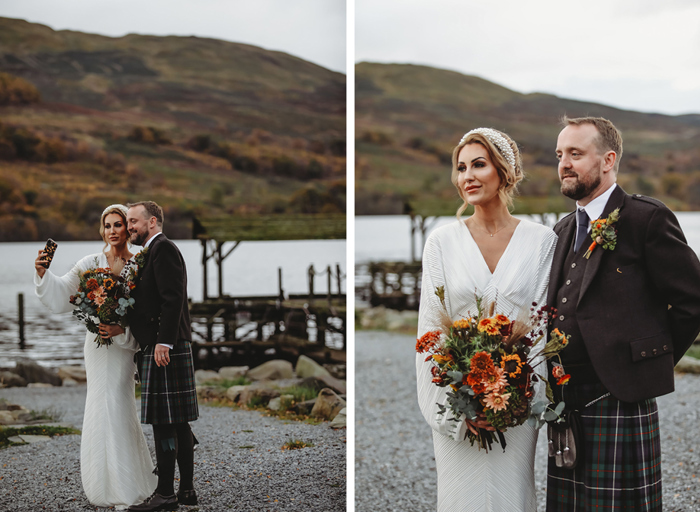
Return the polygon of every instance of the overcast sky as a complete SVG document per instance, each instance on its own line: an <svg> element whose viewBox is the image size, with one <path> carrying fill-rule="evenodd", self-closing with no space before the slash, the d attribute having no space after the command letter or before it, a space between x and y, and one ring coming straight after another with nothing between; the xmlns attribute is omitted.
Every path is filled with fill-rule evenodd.
<svg viewBox="0 0 700 512"><path fill-rule="evenodd" d="M111 36L121 36L132 33L155 35L194 35L250 44L291 54L335 71L345 72L346 66L346 4L344 0L86 0L0 0L0 16L23 19L44 24L56 30L68 29Z"/></svg>
<svg viewBox="0 0 700 512"><path fill-rule="evenodd" d="M355 61L413 63L454 70L479 76L520 92L547 92L563 97L593 101L625 109L672 114L700 113L700 0L592 0L572 2L557 0L500 0L492 2L481 0L356 0Z"/></svg>

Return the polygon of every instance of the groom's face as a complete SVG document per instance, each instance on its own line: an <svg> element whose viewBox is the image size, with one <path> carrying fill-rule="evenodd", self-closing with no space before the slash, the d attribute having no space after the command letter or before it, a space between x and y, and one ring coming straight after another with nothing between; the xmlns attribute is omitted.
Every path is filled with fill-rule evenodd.
<svg viewBox="0 0 700 512"><path fill-rule="evenodd" d="M603 176L604 157L600 153L596 142L599 135L595 126L591 124L583 124L581 125L569 125L563 129L558 138L556 151L559 161L558 172L561 183L561 192L568 197L586 204L588 199L594 197L602 182Z"/></svg>
<svg viewBox="0 0 700 512"><path fill-rule="evenodd" d="M146 210L142 205L138 205L129 209L127 215L128 229L130 236L130 242L136 245L143 246L149 236L149 218Z"/></svg>

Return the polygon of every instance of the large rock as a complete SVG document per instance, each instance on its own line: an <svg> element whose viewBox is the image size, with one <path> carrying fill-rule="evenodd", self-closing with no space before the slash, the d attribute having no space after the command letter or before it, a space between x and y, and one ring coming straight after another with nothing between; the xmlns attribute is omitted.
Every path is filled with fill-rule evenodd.
<svg viewBox="0 0 700 512"><path fill-rule="evenodd" d="M237 385L229 387L226 391L225 396L233 402L237 402L241 393L249 386L243 385Z"/></svg>
<svg viewBox="0 0 700 512"><path fill-rule="evenodd" d="M213 386L199 385L195 387L198 396L203 399L216 399L224 397L226 393L227 389L217 386Z"/></svg>
<svg viewBox="0 0 700 512"><path fill-rule="evenodd" d="M249 370L249 366L230 366L228 367L223 367L218 371L219 375L222 379L229 380L235 380L241 377L244 377Z"/></svg>
<svg viewBox="0 0 700 512"><path fill-rule="evenodd" d="M4 410L0 410L0 425L11 425L17 422L16 421L16 420L10 411Z"/></svg>
<svg viewBox="0 0 700 512"><path fill-rule="evenodd" d="M62 386L62 380L52 369L45 368L30 360L22 359L17 361L14 373L18 374L25 379L27 383L34 382L48 383L57 386Z"/></svg>
<svg viewBox="0 0 700 512"><path fill-rule="evenodd" d="M254 381L265 380L287 379L295 377L292 364L288 361L284 360L272 360L266 362L259 366L248 371L246 377Z"/></svg>
<svg viewBox="0 0 700 512"><path fill-rule="evenodd" d="M316 399L306 401L297 403L292 406L292 411L299 415L309 415L311 412L316 402Z"/></svg>
<svg viewBox="0 0 700 512"><path fill-rule="evenodd" d="M198 385L208 381L221 381L222 379L218 372L209 370L204 370L200 369L195 371L195 383Z"/></svg>
<svg viewBox="0 0 700 512"><path fill-rule="evenodd" d="M242 405L252 405L251 401L259 402L255 405L267 405L271 399L280 396L280 391L270 383L266 382L257 382L247 386L240 393L238 399L238 403Z"/></svg>
<svg viewBox="0 0 700 512"><path fill-rule="evenodd" d="M680 372L700 374L700 360L694 358L689 356L683 356L677 364L675 370Z"/></svg>
<svg viewBox="0 0 700 512"><path fill-rule="evenodd" d="M347 414L346 416L347 409L343 408L330 423L330 427L335 429L342 428L347 428Z"/></svg>
<svg viewBox="0 0 700 512"><path fill-rule="evenodd" d="M9 371L0 371L0 387L22 387L27 386L27 382L24 378L17 374Z"/></svg>
<svg viewBox="0 0 700 512"><path fill-rule="evenodd" d="M341 410L346 407L346 402L341 398L332 390L328 388L324 388L320 392L316 400L316 402L311 412L311 416L329 420L334 419Z"/></svg>
<svg viewBox="0 0 700 512"><path fill-rule="evenodd" d="M285 394L275 398L271 399L268 404L268 409L276 411L283 409L288 408L290 403L292 403L294 399L294 395Z"/></svg>
<svg viewBox="0 0 700 512"><path fill-rule="evenodd" d="M322 376L320 377L308 377L302 380L299 384L299 386L315 389L317 392L325 388L329 388L339 394L346 394L346 384L345 382L330 376Z"/></svg>
<svg viewBox="0 0 700 512"><path fill-rule="evenodd" d="M85 369L79 366L64 366L59 368L58 372L58 376L63 380L67 379L71 379L79 383L86 383L87 379Z"/></svg>
<svg viewBox="0 0 700 512"><path fill-rule="evenodd" d="M304 355L300 355L297 362L295 371L297 376L301 378L310 377L331 376L329 372L324 367L317 363L312 359Z"/></svg>

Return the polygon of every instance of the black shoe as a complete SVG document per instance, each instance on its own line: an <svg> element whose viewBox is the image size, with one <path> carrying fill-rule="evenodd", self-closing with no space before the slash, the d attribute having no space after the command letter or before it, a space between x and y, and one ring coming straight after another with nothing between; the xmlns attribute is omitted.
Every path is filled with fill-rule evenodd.
<svg viewBox="0 0 700 512"><path fill-rule="evenodd" d="M177 496L174 494L170 496L164 496L154 493L151 497L147 498L144 502L138 505L134 505L128 508L128 512L144 512L167 511L173 511L178 509L179 505Z"/></svg>
<svg viewBox="0 0 700 512"><path fill-rule="evenodd" d="M178 491L177 496L178 502L185 505L197 505L198 501L196 492L193 488L192 490L182 490Z"/></svg>

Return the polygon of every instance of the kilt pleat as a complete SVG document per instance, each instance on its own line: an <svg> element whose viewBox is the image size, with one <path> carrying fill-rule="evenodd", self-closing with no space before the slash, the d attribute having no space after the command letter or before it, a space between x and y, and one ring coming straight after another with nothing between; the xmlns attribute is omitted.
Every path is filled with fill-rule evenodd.
<svg viewBox="0 0 700 512"><path fill-rule="evenodd" d="M547 486L547 512L557 512L607 510L662 512L662 488L660 438L658 412L655 399L632 403L622 402L611 396L599 400L587 407L584 406L607 392L602 385L581 385L570 387L565 396L566 405L580 410L583 442L583 449L578 448L583 458L573 470L556 467L553 458L549 458Z"/></svg>
<svg viewBox="0 0 700 512"><path fill-rule="evenodd" d="M195 385L193 359L190 342L180 342L169 353L170 361L166 366L158 367L154 360L154 354L155 346L149 346L140 353L141 402L141 423L148 424L168 424L183 423L196 420L198 416L198 405Z"/></svg>

